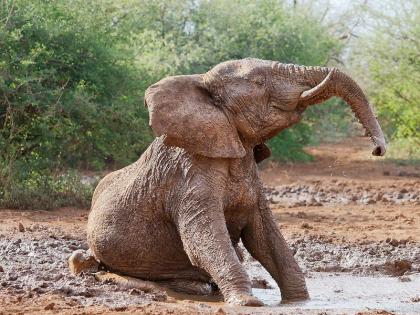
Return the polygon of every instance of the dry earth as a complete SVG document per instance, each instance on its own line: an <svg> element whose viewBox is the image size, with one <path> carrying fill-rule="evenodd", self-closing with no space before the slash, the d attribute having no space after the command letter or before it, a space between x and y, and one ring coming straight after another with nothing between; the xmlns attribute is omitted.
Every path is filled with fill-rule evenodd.
<svg viewBox="0 0 420 315"><path fill-rule="evenodd" d="M300 304L279 304L279 293L273 282L257 262L246 256L245 264L254 281L254 292L270 306L259 308L231 307L220 302L220 297L210 297L201 300L190 296L168 296L164 293L152 294L134 290L122 290L111 284L99 284L91 275L73 276L68 271L67 258L75 249L86 249L85 230L88 211L80 209L61 209L53 211L34 211L0 210L0 314L109 314L122 313L145 314L371 314L391 314L395 313L420 314L420 167L402 165L369 156L369 145L366 139L356 138L337 144L327 144L308 149L317 159L313 163L276 166L264 165L261 173L272 205L272 209L281 229L294 250L295 255L306 274L312 301Z"/></svg>

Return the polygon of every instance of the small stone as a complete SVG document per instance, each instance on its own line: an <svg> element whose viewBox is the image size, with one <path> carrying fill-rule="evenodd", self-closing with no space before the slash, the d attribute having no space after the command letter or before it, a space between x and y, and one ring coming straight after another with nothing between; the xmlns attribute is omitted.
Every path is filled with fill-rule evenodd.
<svg viewBox="0 0 420 315"><path fill-rule="evenodd" d="M305 229L312 229L313 227L307 223L306 222L302 224L301 227Z"/></svg>
<svg viewBox="0 0 420 315"><path fill-rule="evenodd" d="M400 276L404 275L405 272L413 270L412 269L412 262L406 259L402 259L402 260L391 261L386 263L385 266L385 270L386 270L388 274L395 276Z"/></svg>
<svg viewBox="0 0 420 315"><path fill-rule="evenodd" d="M390 172L388 171L383 171L383 175L386 176L390 176Z"/></svg>
<svg viewBox="0 0 420 315"><path fill-rule="evenodd" d="M226 312L221 308L220 308L216 311L215 315L226 315Z"/></svg>
<svg viewBox="0 0 420 315"><path fill-rule="evenodd" d="M21 222L19 222L18 227L19 232L25 232L25 228Z"/></svg>
<svg viewBox="0 0 420 315"><path fill-rule="evenodd" d="M267 289L272 289L272 287L268 282L267 280L263 279L252 279L252 288Z"/></svg>
<svg viewBox="0 0 420 315"><path fill-rule="evenodd" d="M297 211L296 217L301 218L306 218L307 217L306 213L305 213L301 211L299 211L298 213Z"/></svg>
<svg viewBox="0 0 420 315"><path fill-rule="evenodd" d="M375 204L376 203L375 200L374 200L370 198L369 197L366 201L366 204L369 204L367 205L371 204Z"/></svg>
<svg viewBox="0 0 420 315"><path fill-rule="evenodd" d="M53 310L55 305L55 303L50 303L44 307L44 310Z"/></svg>
<svg viewBox="0 0 420 315"><path fill-rule="evenodd" d="M395 239L388 238L387 237L386 242L390 244L391 246L396 247L399 245L399 241Z"/></svg>
<svg viewBox="0 0 420 315"><path fill-rule="evenodd" d="M4 272L4 268L0 265L0 272Z"/></svg>
<svg viewBox="0 0 420 315"><path fill-rule="evenodd" d="M143 293L143 292L136 289L131 289L129 292L130 295L142 295Z"/></svg>
<svg viewBox="0 0 420 315"><path fill-rule="evenodd" d="M399 281L404 282L408 282L412 281L410 277L406 276L402 276L398 277Z"/></svg>

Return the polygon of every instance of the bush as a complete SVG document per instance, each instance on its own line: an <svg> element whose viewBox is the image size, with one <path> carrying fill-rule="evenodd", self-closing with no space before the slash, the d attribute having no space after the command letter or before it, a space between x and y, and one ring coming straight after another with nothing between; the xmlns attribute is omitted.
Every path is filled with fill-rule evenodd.
<svg viewBox="0 0 420 315"><path fill-rule="evenodd" d="M387 157L403 157L416 160L420 160L420 108L419 104L420 94L420 23L420 1L384 1L384 5L389 5L396 9L391 12L372 8L369 12L371 22L374 26L374 31L359 45L360 49L355 53L354 64L359 67L361 75L368 76L371 83L369 87L369 94L376 107L378 116L384 130L391 142L390 151Z"/></svg>
<svg viewBox="0 0 420 315"><path fill-rule="evenodd" d="M15 178L10 186L5 189L0 190L0 207L24 209L43 209L47 210L60 207L69 206L84 208L89 208L92 194L98 179L93 179L84 180L75 172L69 172L55 176L46 174L42 174L36 171L29 172L22 178Z"/></svg>
<svg viewBox="0 0 420 315"><path fill-rule="evenodd" d="M119 168L136 160L154 138L148 127L147 111L142 104L144 91L150 85L168 75L205 72L218 63L230 59L252 57L311 65L323 65L341 48L338 42L319 21L315 13L300 9L295 11L286 1L265 0L257 2L249 0L241 1L216 0L212 1L168 0L146 1L99 1L5 0L0 3L0 185L0 202L3 206L24 207L35 206L48 208L60 205L85 205L88 188L80 185L76 177L65 177L69 169L84 170L99 170ZM301 149L312 140L314 126L323 119L324 112L315 108L302 123L285 132L270 142L274 158L280 160L308 160L308 155ZM49 201L53 197L58 200Z"/></svg>

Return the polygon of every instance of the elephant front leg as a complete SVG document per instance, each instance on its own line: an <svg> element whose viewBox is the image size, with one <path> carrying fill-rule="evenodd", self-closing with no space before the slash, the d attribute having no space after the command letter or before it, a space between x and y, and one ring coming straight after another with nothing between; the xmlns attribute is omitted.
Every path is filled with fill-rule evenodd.
<svg viewBox="0 0 420 315"><path fill-rule="evenodd" d="M276 281L281 291L282 301L291 301L304 300L309 298L303 273L295 260L292 252L276 225L274 218L264 199L261 207L254 212L242 233L242 240L245 246L252 256L257 259Z"/></svg>
<svg viewBox="0 0 420 315"><path fill-rule="evenodd" d="M187 203L183 205L177 215L176 223L183 243L184 249L193 265L203 269L210 274L213 279L218 286L227 302L238 305L255 306L260 306L264 304L251 295L251 283L249 278L238 258L229 236L225 221L221 203L216 200L211 200L207 197L199 196L189 196Z"/></svg>

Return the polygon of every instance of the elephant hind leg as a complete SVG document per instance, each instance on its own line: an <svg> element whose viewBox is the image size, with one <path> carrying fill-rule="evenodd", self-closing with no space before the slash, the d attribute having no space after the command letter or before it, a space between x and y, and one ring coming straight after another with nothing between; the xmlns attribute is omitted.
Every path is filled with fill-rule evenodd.
<svg viewBox="0 0 420 315"><path fill-rule="evenodd" d="M213 289L210 283L192 280L178 279L159 281L154 282L128 276L115 274L115 273L101 271L96 273L95 272L95 277L98 281L106 283L113 283L124 289L137 289L141 291L153 293L165 292L169 295L174 292L196 295L208 295L213 293Z"/></svg>
<svg viewBox="0 0 420 315"><path fill-rule="evenodd" d="M119 287L125 289L137 289L141 291L147 292L153 292L166 291L163 287L154 282L143 280L129 276L119 275L115 273L107 272L103 271L99 271L94 274L95 278L99 281L105 283L114 283Z"/></svg>
<svg viewBox="0 0 420 315"><path fill-rule="evenodd" d="M68 262L69 268L72 273L78 275L82 273L93 273L96 279L101 282L114 283L118 286L124 289L137 289L146 292L165 292L169 294L173 291L188 294L199 295L207 295L212 294L215 290L210 283L196 280L176 279L152 282L133 277L123 275L119 275L111 272L99 271L99 263L89 251L81 250L77 250L69 257Z"/></svg>

